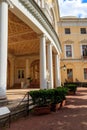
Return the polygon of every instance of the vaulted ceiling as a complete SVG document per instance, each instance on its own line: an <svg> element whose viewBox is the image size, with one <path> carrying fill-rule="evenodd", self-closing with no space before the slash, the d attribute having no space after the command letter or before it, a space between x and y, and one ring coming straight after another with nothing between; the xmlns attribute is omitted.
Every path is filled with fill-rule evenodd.
<svg viewBox="0 0 87 130"><path fill-rule="evenodd" d="M22 21L11 12L9 11L8 27L8 52L16 56L25 55L39 54L39 46L40 40L36 32L35 33L33 29L32 31L32 28L28 26Z"/></svg>

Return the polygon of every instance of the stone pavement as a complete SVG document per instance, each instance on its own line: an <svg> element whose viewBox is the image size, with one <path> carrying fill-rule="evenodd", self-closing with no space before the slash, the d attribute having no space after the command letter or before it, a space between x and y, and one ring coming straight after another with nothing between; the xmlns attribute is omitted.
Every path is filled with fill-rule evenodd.
<svg viewBox="0 0 87 130"><path fill-rule="evenodd" d="M51 114L40 116L31 115L26 118L23 118L11 123L11 127L6 129L7 130L87 130L87 88L78 88L76 95L72 96L67 96L67 99L65 107L64 107L56 112L52 112Z"/></svg>

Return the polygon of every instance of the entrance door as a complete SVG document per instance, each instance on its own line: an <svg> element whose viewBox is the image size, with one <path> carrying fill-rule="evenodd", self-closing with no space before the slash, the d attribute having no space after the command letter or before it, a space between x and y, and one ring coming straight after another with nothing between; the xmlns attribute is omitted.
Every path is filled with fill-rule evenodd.
<svg viewBox="0 0 87 130"><path fill-rule="evenodd" d="M68 82L73 82L73 69L67 69L67 76Z"/></svg>

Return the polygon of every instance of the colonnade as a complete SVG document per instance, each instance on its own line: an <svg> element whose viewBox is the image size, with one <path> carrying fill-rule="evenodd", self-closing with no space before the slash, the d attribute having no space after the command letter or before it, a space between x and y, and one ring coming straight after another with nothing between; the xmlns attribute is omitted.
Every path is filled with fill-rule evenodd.
<svg viewBox="0 0 87 130"><path fill-rule="evenodd" d="M0 99L6 97L6 93L7 79L7 53L8 49L7 51L8 45L8 2L5 0L1 0L0 5ZM53 76L53 61L52 50L52 46L53 46L51 42L49 43L46 42L46 37L43 33L40 37L40 87L41 89L52 88L54 87ZM60 60L57 52L55 55L55 87L60 86ZM27 72L29 71L28 65L28 61L26 61L26 78L28 74ZM48 68L49 76L49 85L48 87L47 76L47 70ZM46 44L47 46L47 55L46 52ZM48 64L46 63L47 61L48 59Z"/></svg>
<svg viewBox="0 0 87 130"><path fill-rule="evenodd" d="M41 36L40 45L40 85L41 89L52 88L54 87L54 85L53 80L54 82L53 77L53 63L52 48L52 43L47 43L47 56L46 53L46 38L44 34ZM60 70L60 59L58 53L57 53L53 56L55 56L55 67L54 65L55 71L55 76L54 74L55 78L55 87L61 86L59 85L61 85ZM47 71L49 74L49 79L48 79L47 78ZM45 62L48 61L47 63ZM46 81L48 80L49 80L50 81ZM49 86L48 83L48 82L49 82Z"/></svg>

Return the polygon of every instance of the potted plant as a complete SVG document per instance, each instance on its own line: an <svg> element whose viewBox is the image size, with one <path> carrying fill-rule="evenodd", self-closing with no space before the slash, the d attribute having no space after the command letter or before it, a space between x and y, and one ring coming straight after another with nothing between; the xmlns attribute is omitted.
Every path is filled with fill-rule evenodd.
<svg viewBox="0 0 87 130"><path fill-rule="evenodd" d="M68 89L68 95L72 95L76 94L77 86L76 84L67 84L63 86Z"/></svg>
<svg viewBox="0 0 87 130"><path fill-rule="evenodd" d="M59 87L53 90L54 92L51 98L52 103L51 104L51 110L54 111L55 111L61 108L62 107L65 100L66 99L67 89L62 87Z"/></svg>
<svg viewBox="0 0 87 130"><path fill-rule="evenodd" d="M41 115L42 114L46 114L50 113L50 107L49 103L50 105L49 101L50 103L49 94L50 94L49 90L36 90L34 91L30 91L29 93L32 98L33 102L33 104L37 107L34 107L34 114Z"/></svg>

